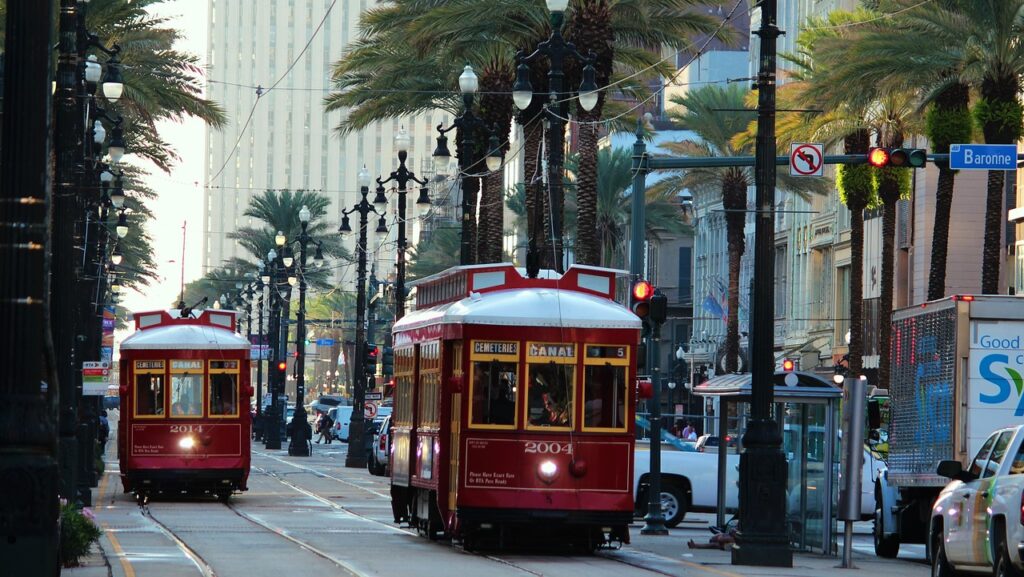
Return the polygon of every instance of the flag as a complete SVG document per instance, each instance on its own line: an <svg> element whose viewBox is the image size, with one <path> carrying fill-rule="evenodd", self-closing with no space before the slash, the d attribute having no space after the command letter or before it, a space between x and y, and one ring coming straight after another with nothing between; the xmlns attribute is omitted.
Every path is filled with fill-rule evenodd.
<svg viewBox="0 0 1024 577"><path fill-rule="evenodd" d="M722 317L724 313L720 303L709 293L704 300L701 307L707 312L717 317Z"/></svg>

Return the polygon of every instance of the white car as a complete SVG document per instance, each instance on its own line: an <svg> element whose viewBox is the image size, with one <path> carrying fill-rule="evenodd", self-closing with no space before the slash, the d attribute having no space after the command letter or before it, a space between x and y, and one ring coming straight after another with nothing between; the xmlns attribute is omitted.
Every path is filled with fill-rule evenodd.
<svg viewBox="0 0 1024 577"><path fill-rule="evenodd" d="M936 474L952 479L940 493L932 508L927 544L934 577L948 577L959 571L982 572L1000 577L1023 574L1024 564L1021 557L1024 549L1024 442L1024 424L994 431L986 440L966 471L959 461L941 461Z"/></svg>
<svg viewBox="0 0 1024 577"><path fill-rule="evenodd" d="M349 432L353 407L351 406L340 406L330 409L329 414L334 423L334 437L345 442L349 442ZM383 406L378 409L377 418L390 415L392 408L388 406Z"/></svg>

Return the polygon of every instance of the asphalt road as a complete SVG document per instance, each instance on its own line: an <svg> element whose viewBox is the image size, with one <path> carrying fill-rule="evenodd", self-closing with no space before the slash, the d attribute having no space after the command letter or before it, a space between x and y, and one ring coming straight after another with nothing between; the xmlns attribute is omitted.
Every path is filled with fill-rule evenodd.
<svg viewBox="0 0 1024 577"><path fill-rule="evenodd" d="M131 496L120 491L112 438L108 443L107 472L96 491L95 511L106 533L101 543L112 576L284 577L293 575L375 577L413 575L417 577L492 576L608 577L674 575L819 575L835 566L837 559L818 555L799 555L794 569L779 570L731 567L727 552L687 549L686 541L707 542L709 515L692 514L666 537L647 537L639 535L640 521L631 530L632 545L591 555L562 552L467 553L445 542L432 542L416 535L415 530L393 524L386 477L373 477L365 470L344 468L347 444L316 445L310 458L287 457L287 451L267 451L255 442L249 491L234 496L226 505L211 499L156 500L140 508ZM879 575L926 575L929 569L923 562L923 548L905 547L900 560L879 560L871 555L870 524L859 524L855 537L855 563Z"/></svg>

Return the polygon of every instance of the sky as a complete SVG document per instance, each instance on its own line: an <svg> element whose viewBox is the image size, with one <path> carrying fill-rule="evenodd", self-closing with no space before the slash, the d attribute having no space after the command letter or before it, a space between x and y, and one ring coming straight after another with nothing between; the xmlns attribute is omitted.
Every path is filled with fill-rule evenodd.
<svg viewBox="0 0 1024 577"><path fill-rule="evenodd" d="M157 124L160 133L174 148L181 158L169 175L128 155L128 161L147 168L152 172L146 183L159 195L148 204L155 217L147 226L153 245L158 278L140 292L128 292L121 300L122 305L132 312L168 308L177 300L182 278L182 225L186 224L184 283L194 280L203 274L201 257L203 205L203 152L205 148L205 125L200 121L189 119L181 123L166 121ZM185 32L175 48L199 55L201 62L206 63L208 0L170 0L152 8L154 14L173 19L168 25Z"/></svg>

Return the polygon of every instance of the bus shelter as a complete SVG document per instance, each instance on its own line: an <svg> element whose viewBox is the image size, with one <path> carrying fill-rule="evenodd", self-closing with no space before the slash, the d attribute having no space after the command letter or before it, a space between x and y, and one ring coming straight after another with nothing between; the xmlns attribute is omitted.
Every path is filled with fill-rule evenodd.
<svg viewBox="0 0 1024 577"><path fill-rule="evenodd" d="M840 388L812 373L779 371L774 374L774 402L771 416L778 423L788 464L787 495L787 523L791 546L796 550L832 554L836 549L836 523L834 516L838 492L839 452L837 443L839 424L838 411L842 393ZM694 394L715 400L713 409L719 441L717 509L719 526L724 528L728 495L736 495L738 478L738 459L727 457L730 452L739 453L742 449L742 436L750 417L751 375L747 373L717 376L695 387Z"/></svg>

